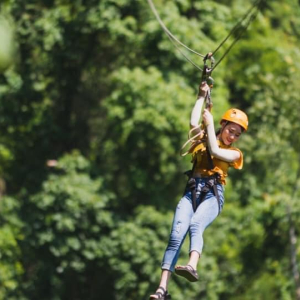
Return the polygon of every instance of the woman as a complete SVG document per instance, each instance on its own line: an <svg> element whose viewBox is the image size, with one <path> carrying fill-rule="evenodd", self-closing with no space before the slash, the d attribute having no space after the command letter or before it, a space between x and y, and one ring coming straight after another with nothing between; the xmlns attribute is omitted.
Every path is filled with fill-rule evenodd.
<svg viewBox="0 0 300 300"><path fill-rule="evenodd" d="M192 172L192 180L190 180L185 192L176 209L169 241L162 263L162 273L160 283L156 293L151 295L149 299L172 299L167 290L168 283L171 273L175 270L176 274L183 277L192 282L198 281L197 267L198 261L202 252L203 244L203 232L221 212L224 202L223 187L229 166L237 169L241 169L243 165L243 156L240 150L231 146L248 127L248 119L245 113L237 109L230 109L226 111L221 120L221 128L216 134L214 127L213 117L207 109L203 110L203 121L206 128L207 136L207 142L201 143L195 147L192 154L194 165ZM202 83L200 87L198 100L196 102L191 114L190 127L196 133L200 133L201 129L199 125L200 117L205 97L209 90L207 83ZM178 259L179 252L188 231L190 235L190 254L188 263L184 266L175 266ZM193 210L193 200L195 205Z"/></svg>

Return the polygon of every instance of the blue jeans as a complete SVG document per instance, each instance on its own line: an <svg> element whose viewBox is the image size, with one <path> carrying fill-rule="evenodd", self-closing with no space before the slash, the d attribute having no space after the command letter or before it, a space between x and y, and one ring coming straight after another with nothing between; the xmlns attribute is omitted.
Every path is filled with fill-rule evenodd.
<svg viewBox="0 0 300 300"><path fill-rule="evenodd" d="M212 188L205 196L205 197L200 204L200 196L197 197L197 208L195 214L192 207L191 192L187 190L177 206L174 217L171 231L168 245L165 252L161 266L163 270L168 270L173 272L179 256L180 250L188 231L190 235L190 251L196 251L200 254L202 253L203 243L203 232L213 221L219 215L219 206L218 201L214 194ZM217 184L217 188L220 202L220 209L222 210L224 202L224 188L222 184ZM209 178L196 178L196 187L203 187Z"/></svg>

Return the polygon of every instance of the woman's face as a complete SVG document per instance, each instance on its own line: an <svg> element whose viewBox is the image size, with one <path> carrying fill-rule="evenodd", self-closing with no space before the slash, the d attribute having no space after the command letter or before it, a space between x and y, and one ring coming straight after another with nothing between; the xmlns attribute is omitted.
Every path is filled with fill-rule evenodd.
<svg viewBox="0 0 300 300"><path fill-rule="evenodd" d="M240 125L233 123L222 123L221 139L225 145L229 145L237 141L242 133L242 129Z"/></svg>

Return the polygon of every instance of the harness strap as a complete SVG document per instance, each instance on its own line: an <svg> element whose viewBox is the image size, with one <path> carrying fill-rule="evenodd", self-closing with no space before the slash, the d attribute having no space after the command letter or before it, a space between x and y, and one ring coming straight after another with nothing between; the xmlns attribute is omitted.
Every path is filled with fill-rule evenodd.
<svg viewBox="0 0 300 300"><path fill-rule="evenodd" d="M218 214L220 214L221 208L221 203L219 195L216 184L218 179L219 174L217 172L215 175L215 182L212 187L213 188L213 192L215 196L216 197L218 202L218 206L219 210L218 209ZM210 169L213 169L214 167L213 161L211 156L210 151L207 144L206 149L207 153L207 157L208 159Z"/></svg>
<svg viewBox="0 0 300 300"><path fill-rule="evenodd" d="M193 176L194 170L197 163L197 157L195 157L195 158L192 169L185 172L184 174L188 176L188 179L184 193L184 195L186 191L188 188L191 192L192 203L193 211L196 212L197 206L197 201L196 180ZM201 189L200 194L200 204L203 201L207 193L212 189L215 196L218 202L218 214L220 214L221 208L221 202L218 191L217 186L219 174L217 172L211 179L211 181L208 181L205 186ZM210 152L207 145L206 150L210 169L213 169L214 167L213 161L211 157Z"/></svg>
<svg viewBox="0 0 300 300"><path fill-rule="evenodd" d="M196 182L195 178L192 177L193 175L194 170L197 162L197 158L195 158L195 160L193 164L192 170L189 170L184 173L184 174L188 176L188 179L184 193L185 195L186 190L189 189L190 189L192 198L192 204L193 210L195 213L197 208L196 197Z"/></svg>

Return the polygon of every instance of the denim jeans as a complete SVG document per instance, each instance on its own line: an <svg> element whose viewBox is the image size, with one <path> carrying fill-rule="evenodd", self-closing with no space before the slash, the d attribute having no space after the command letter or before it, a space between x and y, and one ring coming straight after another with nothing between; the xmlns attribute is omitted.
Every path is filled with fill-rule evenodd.
<svg viewBox="0 0 300 300"><path fill-rule="evenodd" d="M200 197L197 197L197 208L195 214L192 207L191 192L187 190L177 206L174 217L171 231L168 245L165 252L161 266L163 270L168 270L173 272L179 256L180 250L188 231L190 235L190 251L196 251L200 254L202 253L203 243L203 232L213 221L219 215L219 206L218 201L214 194L212 188L205 196L205 197L199 205ZM217 188L220 202L220 210L222 210L224 202L224 188L222 184L217 184ZM196 187L203 187L209 178L196 178Z"/></svg>

